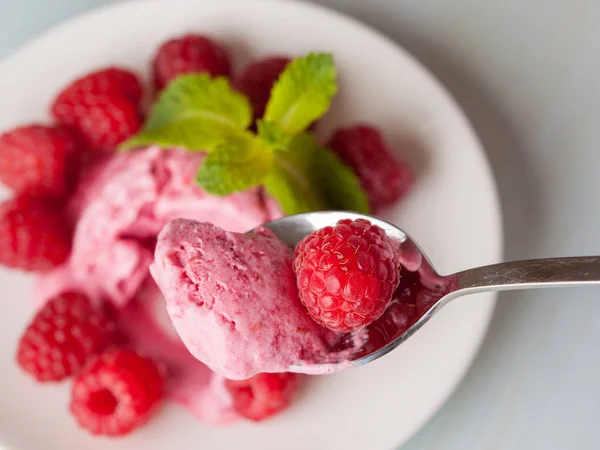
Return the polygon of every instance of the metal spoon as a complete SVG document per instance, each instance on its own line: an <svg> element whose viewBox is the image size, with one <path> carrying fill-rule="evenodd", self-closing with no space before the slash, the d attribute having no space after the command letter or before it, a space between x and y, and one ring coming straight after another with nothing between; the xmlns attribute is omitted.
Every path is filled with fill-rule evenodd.
<svg viewBox="0 0 600 450"><path fill-rule="evenodd" d="M292 247L315 230L328 226L332 226L342 219L366 219L384 229L388 236L399 241L404 246L412 251L430 269L432 274L448 287L444 295L427 310L411 327L391 341L376 348L370 348L368 352L359 352L349 359L352 366L359 366L375 360L393 350L415 333L443 307L455 298L465 295L483 292L522 289L577 286L600 284L600 256L538 259L508 262L470 269L451 275L443 276L438 274L417 244L403 231L394 225L376 217L357 213L340 211L308 213L290 216L269 222L263 225L271 230L281 239ZM335 365L329 362L323 365L331 366L326 371L337 371ZM348 361L344 361L344 366L348 367Z"/></svg>

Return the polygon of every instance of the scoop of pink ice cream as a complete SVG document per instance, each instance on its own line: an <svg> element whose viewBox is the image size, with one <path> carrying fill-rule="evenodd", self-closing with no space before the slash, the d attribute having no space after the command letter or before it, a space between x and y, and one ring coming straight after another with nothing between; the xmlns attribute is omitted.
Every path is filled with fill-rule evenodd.
<svg viewBox="0 0 600 450"><path fill-rule="evenodd" d="M118 307L125 305L135 294L148 275L148 269L153 259L153 248L156 237L165 224L174 218L187 218L199 220L209 220L229 230L246 231L280 214L257 188L222 197L211 195L198 188L193 179L205 154L178 150L166 150L154 147L141 150L117 155L92 173L70 202L69 209L76 226L72 253L68 265L72 284L85 284L87 292L94 298L103 298L111 301Z"/></svg>
<svg viewBox="0 0 600 450"><path fill-rule="evenodd" d="M170 325L163 298L151 278L148 270L153 258L154 243L159 232L168 221L180 217L212 221L229 230L245 231L281 215L277 205L256 188L224 197L219 197L208 194L196 186L194 179L198 166L204 158L204 154L150 147L138 151L116 155L94 168L70 202L69 210L75 229L74 244L69 262L39 278L34 298L38 307L62 291L74 289L83 292L96 301L107 300L116 306L117 318L129 343L144 354L166 364L169 371L169 396L192 411L199 419L212 423L228 423L239 418L232 408L230 396L225 391L222 376L216 374L190 354ZM161 311L167 318L167 326L160 324ZM172 335L164 331L170 328Z"/></svg>
<svg viewBox="0 0 600 450"><path fill-rule="evenodd" d="M322 360L328 351L323 329L310 318L299 301L295 278L292 268L292 251L268 229L260 228L249 234L231 233L211 224L187 220L174 220L159 235L154 262L150 270L166 300L168 312L175 328L190 352L216 372L230 379L246 379L260 372L289 372L294 366L311 365L316 360Z"/></svg>

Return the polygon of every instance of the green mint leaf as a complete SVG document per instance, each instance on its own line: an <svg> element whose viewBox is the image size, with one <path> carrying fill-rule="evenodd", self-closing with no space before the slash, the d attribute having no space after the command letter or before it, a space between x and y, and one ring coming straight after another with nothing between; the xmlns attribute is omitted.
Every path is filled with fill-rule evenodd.
<svg viewBox="0 0 600 450"><path fill-rule="evenodd" d="M212 78L207 74L192 74L181 76L168 85L154 106L148 119L139 133L122 144L121 148L126 149L138 146L155 144L165 147L182 147L192 150L202 150L211 151L218 143L235 135L249 126L252 120L252 110L248 99L242 94L235 91L224 77Z"/></svg>
<svg viewBox="0 0 600 450"><path fill-rule="evenodd" d="M318 194L310 184L306 175L308 168L293 164L299 162L289 158L290 153L281 153L276 156L274 167L264 180L264 185L268 193L272 196L277 199L284 213L288 215L296 214L327 209L325 204Z"/></svg>
<svg viewBox="0 0 600 450"><path fill-rule="evenodd" d="M197 173L196 182L206 191L213 194L223 196L261 184L263 180L272 169L274 156L260 139L251 133L247 132L218 143L212 152L208 153Z"/></svg>
<svg viewBox="0 0 600 450"><path fill-rule="evenodd" d="M274 156L274 164L272 170L265 179L264 184L268 193L277 199L284 213L288 215L327 209L327 205L312 182L311 175L315 153L318 147L310 134L297 134L290 140L288 151L284 152L276 152Z"/></svg>
<svg viewBox="0 0 600 450"><path fill-rule="evenodd" d="M284 132L282 128L277 124L271 122L267 122L259 119L257 122L257 127L258 135L272 151L285 151L288 147L292 136Z"/></svg>
<svg viewBox="0 0 600 450"><path fill-rule="evenodd" d="M313 162L314 166L313 179L319 189L321 195L325 200L330 209L339 210L347 210L365 213L370 213L370 206L365 192L362 188L359 179L353 170L349 167L334 153L327 149L322 149L316 153Z"/></svg>
<svg viewBox="0 0 600 450"><path fill-rule="evenodd" d="M306 56L293 60L286 68L272 89L271 94L264 117L266 121L279 124L286 133L293 134L306 130L312 122L321 117L329 108L331 101L337 90L336 78L337 74L332 55L325 53L311 53Z"/></svg>
<svg viewBox="0 0 600 450"><path fill-rule="evenodd" d="M314 137L306 132L293 137L288 151L275 153L273 167L264 180L264 184L269 194L276 198L286 214L294 214L318 210L331 209L352 210L360 212L369 212L368 201L356 175L334 154L328 150L320 147Z"/></svg>

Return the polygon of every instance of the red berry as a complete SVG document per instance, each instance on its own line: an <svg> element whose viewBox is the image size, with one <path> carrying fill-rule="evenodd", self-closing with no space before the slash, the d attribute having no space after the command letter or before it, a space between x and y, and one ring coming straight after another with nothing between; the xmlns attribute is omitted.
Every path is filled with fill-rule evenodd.
<svg viewBox="0 0 600 450"><path fill-rule="evenodd" d="M101 312L95 309L85 295L75 292L65 292L48 301L36 315L25 331L18 344L17 361L22 368L41 382L62 380L78 372L91 356L101 351L110 341L114 326Z"/></svg>
<svg viewBox="0 0 600 450"><path fill-rule="evenodd" d="M117 145L137 132L141 125L141 118L139 112L139 103L142 96L142 87L133 73L114 68L109 68L78 79L59 93L51 107L52 114L58 122L71 127L79 133L87 146L95 150L109 151L114 149Z"/></svg>
<svg viewBox="0 0 600 450"><path fill-rule="evenodd" d="M99 96L75 95L54 105L53 114L58 121L72 127L80 133L86 145L95 150L104 151L113 151L117 145L135 134L141 128L141 119L137 108L121 94L112 92Z"/></svg>
<svg viewBox="0 0 600 450"><path fill-rule="evenodd" d="M71 237L70 229L60 207L52 200L23 195L0 204L0 264L29 271L47 271L64 262L69 257Z"/></svg>
<svg viewBox="0 0 600 450"><path fill-rule="evenodd" d="M399 266L395 245L382 229L366 220L360 219L354 221L347 219L338 222L336 226L323 228L304 238L296 247L294 265L301 300L314 320L329 329L340 332L346 332L359 329L369 324L381 316L392 298L392 294L399 281Z"/></svg>
<svg viewBox="0 0 600 450"><path fill-rule="evenodd" d="M261 118L264 114L271 92L273 86L289 62L290 58L279 56L276 56L254 61L249 64L234 82L235 88L248 96L252 104L255 118Z"/></svg>
<svg viewBox="0 0 600 450"><path fill-rule="evenodd" d="M414 179L412 170L403 162L399 160L385 142L379 130L369 126L361 125L338 130L329 141L328 147L337 153L345 163L352 167L361 180L362 185L367 193L372 208L376 210L394 203L405 195L412 186Z"/></svg>
<svg viewBox="0 0 600 450"><path fill-rule="evenodd" d="M242 416L251 420L258 422L268 418L286 409L291 403L298 389L298 375L294 373L262 373L256 375L249 379L245 380L226 380L225 385L232 397L234 409Z"/></svg>
<svg viewBox="0 0 600 450"><path fill-rule="evenodd" d="M77 147L77 138L65 128L36 125L29 125L14 129L0 136L0 181L19 193L26 192L30 194L47 194L55 196L63 196L67 188L68 159L74 154Z"/></svg>
<svg viewBox="0 0 600 450"><path fill-rule="evenodd" d="M154 362L129 350L110 350L93 358L75 378L71 396L70 409L80 426L93 434L115 436L127 434L147 422L156 410L164 395L165 376Z"/></svg>
<svg viewBox="0 0 600 450"><path fill-rule="evenodd" d="M121 94L125 97L132 103L138 106L142 100L143 94L143 89L141 83L135 74L125 69L114 67L110 67L93 72L77 79L68 86L63 92L72 95L76 92L84 93L96 96L112 92L117 92Z"/></svg>
<svg viewBox="0 0 600 450"><path fill-rule="evenodd" d="M129 71L115 67L109 67L109 68L93 73L82 79L81 84L81 90L91 92L95 89L96 92L101 91L107 92L113 90L121 93L130 101L138 107L143 99L143 89L141 83L135 74ZM86 88L84 83L94 83L94 88Z"/></svg>
<svg viewBox="0 0 600 450"><path fill-rule="evenodd" d="M231 70L229 56L225 48L208 38L200 35L188 34L170 40L161 45L154 59L153 68L155 88L160 91L172 80L181 74L188 73L208 72L211 76L229 76Z"/></svg>

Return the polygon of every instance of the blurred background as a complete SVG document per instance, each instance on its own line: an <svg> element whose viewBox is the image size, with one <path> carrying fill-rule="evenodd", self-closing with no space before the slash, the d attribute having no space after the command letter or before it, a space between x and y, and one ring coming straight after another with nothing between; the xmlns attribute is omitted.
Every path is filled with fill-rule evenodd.
<svg viewBox="0 0 600 450"><path fill-rule="evenodd" d="M320 4L351 15L385 33L420 59L448 88L470 118L490 158L500 190L505 219L506 259L600 254L598 194L600 190L600 0L318 0ZM471 370L446 405L403 449L478 450L583 450L600 448L600 353L600 291L594 288L502 294L488 336ZM0 0L0 59L8 55L29 38L81 12L122 0Z"/></svg>

